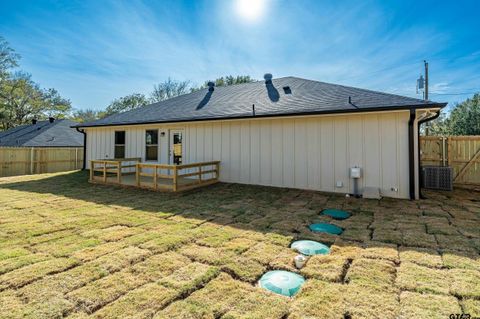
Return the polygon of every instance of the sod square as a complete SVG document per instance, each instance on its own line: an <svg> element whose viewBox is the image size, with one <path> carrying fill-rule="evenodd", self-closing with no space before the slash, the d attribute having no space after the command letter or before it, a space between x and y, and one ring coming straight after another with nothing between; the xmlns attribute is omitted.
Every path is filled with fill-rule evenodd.
<svg viewBox="0 0 480 319"><path fill-rule="evenodd" d="M31 254L27 255L24 255L7 259L0 261L0 275L25 266L39 262L48 260L50 257L46 254Z"/></svg>
<svg viewBox="0 0 480 319"><path fill-rule="evenodd" d="M128 272L122 271L95 281L67 294L67 298L74 303L75 303L76 307L90 313L115 300L129 291L138 287L144 284L144 280L138 278Z"/></svg>
<svg viewBox="0 0 480 319"><path fill-rule="evenodd" d="M358 286L352 283L347 285L344 293L345 301L346 299L345 314L351 318L361 318L396 319L399 311L398 293L393 293L371 289L368 289L362 286Z"/></svg>
<svg viewBox="0 0 480 319"><path fill-rule="evenodd" d="M41 278L49 274L56 273L63 271L78 264L78 260L71 258L56 258L40 262L12 271L0 276L0 290L12 287L13 288L18 288Z"/></svg>
<svg viewBox="0 0 480 319"><path fill-rule="evenodd" d="M436 319L449 318L450 314L458 314L462 313L460 307L456 298L449 296L425 293L420 293L405 291L400 294L400 309L399 318L434 318Z"/></svg>
<svg viewBox="0 0 480 319"><path fill-rule="evenodd" d="M172 301L176 297L180 294L172 288L168 288L156 282L153 283L150 283L136 289L132 290L125 295L95 312L94 318L137 318L141 319L150 317Z"/></svg>
<svg viewBox="0 0 480 319"><path fill-rule="evenodd" d="M370 240L371 232L371 230L365 227L360 227L362 228L346 228L340 236L342 239L347 240L358 241L362 241L362 242Z"/></svg>
<svg viewBox="0 0 480 319"><path fill-rule="evenodd" d="M459 233L456 227L448 224L438 223L430 223L432 224L427 224L427 232L430 234L434 234L453 235L458 235Z"/></svg>
<svg viewBox="0 0 480 319"><path fill-rule="evenodd" d="M341 256L347 259L353 259L358 257L362 252L364 248L363 245L357 242L350 241L346 241L342 239L338 238L333 245L330 246L330 254L336 256Z"/></svg>
<svg viewBox="0 0 480 319"><path fill-rule="evenodd" d="M395 244L402 244L403 242L403 237L401 232L396 230L392 230L379 228L373 231L373 235L372 238L375 242L376 241Z"/></svg>
<svg viewBox="0 0 480 319"><path fill-rule="evenodd" d="M343 319L346 311L345 299L344 295L345 291L345 286L337 283L330 283L319 280L311 279L306 282L302 287L300 291L293 300L289 317L291 319L317 318L320 313L322 318L331 319Z"/></svg>
<svg viewBox="0 0 480 319"><path fill-rule="evenodd" d="M218 275L219 269L216 267L211 266L195 262L193 262L183 267L178 269L171 274L159 280L158 282L166 287L175 289L177 291L184 293L193 291L196 287L203 286L207 282Z"/></svg>
<svg viewBox="0 0 480 319"><path fill-rule="evenodd" d="M309 258L305 267L301 269L300 273L308 278L313 278L328 281L337 282L341 282L343 279L344 270L347 266L350 261L346 258L341 256L327 255L316 255Z"/></svg>
<svg viewBox="0 0 480 319"><path fill-rule="evenodd" d="M400 257L400 262L411 262L423 266L435 268L441 268L443 265L442 258L439 253L435 250L431 249L414 247L400 247L399 251Z"/></svg>
<svg viewBox="0 0 480 319"><path fill-rule="evenodd" d="M253 246L241 255L247 258L252 259L264 265L267 265L281 253L285 248L278 245L272 244L261 242Z"/></svg>
<svg viewBox="0 0 480 319"><path fill-rule="evenodd" d="M475 270L463 269L452 269L448 271L451 280L451 285L450 290L451 294L464 298L480 298L480 272Z"/></svg>
<svg viewBox="0 0 480 319"><path fill-rule="evenodd" d="M435 236L438 242L440 248L445 249L451 250L466 251L475 252L474 242L466 237L459 235L439 235L441 234Z"/></svg>
<svg viewBox="0 0 480 319"><path fill-rule="evenodd" d="M475 253L462 251L448 250L444 250L442 254L443 265L448 268L459 268L475 270L480 271L480 257Z"/></svg>
<svg viewBox="0 0 480 319"><path fill-rule="evenodd" d="M470 299L466 299L460 302L464 311L463 312L467 314L469 314L473 317L479 317L480 315L480 300Z"/></svg>
<svg viewBox="0 0 480 319"><path fill-rule="evenodd" d="M345 278L346 282L353 284L359 287L362 286L373 290L384 291L395 291L394 284L396 270L395 269L395 264L391 261L379 259L374 259L360 258L352 261Z"/></svg>
<svg viewBox="0 0 480 319"><path fill-rule="evenodd" d="M143 249L147 249L156 254L168 251L179 247L187 243L192 241L192 237L188 234L183 234L175 235L171 234L173 235L168 235L153 239L142 244L139 247Z"/></svg>
<svg viewBox="0 0 480 319"><path fill-rule="evenodd" d="M402 262L397 272L396 284L400 289L424 293L430 292L431 293L448 294L450 290L450 282L451 278L447 270L436 269L420 266L410 262Z"/></svg>
<svg viewBox="0 0 480 319"><path fill-rule="evenodd" d="M370 241L364 244L365 248L360 252L359 257L362 257L376 259L385 259L397 263L399 262L399 255L398 250L396 245L383 243L381 242Z"/></svg>
<svg viewBox="0 0 480 319"><path fill-rule="evenodd" d="M236 256L230 261L223 265L222 265L221 269L226 272L241 280L253 283L257 281L260 277L266 270L266 267L260 263L254 260L247 258L243 256Z"/></svg>
<svg viewBox="0 0 480 319"><path fill-rule="evenodd" d="M417 231L407 230L403 232L403 245L406 246L414 247L429 248L436 249L438 245L434 235L428 234L424 232L426 231Z"/></svg>
<svg viewBox="0 0 480 319"><path fill-rule="evenodd" d="M201 246L194 244L188 244L178 248L177 252L195 261L207 264L220 266L228 263L232 261L236 254L234 252L225 250L221 248L216 248Z"/></svg>

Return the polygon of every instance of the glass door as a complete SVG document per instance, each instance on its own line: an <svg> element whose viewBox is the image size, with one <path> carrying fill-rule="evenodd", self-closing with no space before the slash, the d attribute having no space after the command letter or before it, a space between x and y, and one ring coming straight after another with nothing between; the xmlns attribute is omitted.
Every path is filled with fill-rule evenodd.
<svg viewBox="0 0 480 319"><path fill-rule="evenodd" d="M183 163L183 130L170 130L170 136L169 140L170 145L169 148L170 158L169 160L170 164L174 164L179 165Z"/></svg>

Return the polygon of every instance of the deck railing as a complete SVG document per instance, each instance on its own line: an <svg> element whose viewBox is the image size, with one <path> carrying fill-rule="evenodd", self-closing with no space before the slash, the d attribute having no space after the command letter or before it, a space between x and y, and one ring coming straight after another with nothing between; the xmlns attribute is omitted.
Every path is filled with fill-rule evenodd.
<svg viewBox="0 0 480 319"><path fill-rule="evenodd" d="M162 191L170 191L174 192L187 190L215 183L219 181L220 165L220 161L214 161L177 165L150 163L140 163L140 159L136 158L128 158L130 159L112 160L92 160L90 166L90 182L96 183L115 184L145 188ZM122 179L122 175L135 174L135 180L127 180ZM134 168L134 171L124 172L121 168ZM136 164L123 165L124 162L131 162L136 160ZM96 176L94 172L100 172L102 176Z"/></svg>
<svg viewBox="0 0 480 319"><path fill-rule="evenodd" d="M141 158L124 158L120 159L108 159L94 160L90 161L90 181L95 182L102 181L103 183L107 183L109 173L115 176L116 183L121 184L122 182L122 175L127 174L135 174L135 172L125 172L124 169L135 168L137 163L141 162ZM100 177L95 175L95 172L99 172L103 174ZM134 162L134 164L130 163Z"/></svg>

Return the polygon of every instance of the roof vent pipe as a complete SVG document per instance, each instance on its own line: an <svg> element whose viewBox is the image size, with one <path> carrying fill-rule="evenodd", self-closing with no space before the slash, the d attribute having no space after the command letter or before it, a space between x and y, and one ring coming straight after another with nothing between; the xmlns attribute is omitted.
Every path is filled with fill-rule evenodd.
<svg viewBox="0 0 480 319"><path fill-rule="evenodd" d="M36 125L37 123L37 119L32 119L31 121L32 125Z"/></svg>
<svg viewBox="0 0 480 319"><path fill-rule="evenodd" d="M207 83L208 89L209 92L213 92L214 90L215 83L210 81Z"/></svg>
<svg viewBox="0 0 480 319"><path fill-rule="evenodd" d="M49 117L49 123L53 123L55 120L55 118L53 117Z"/></svg>
<svg viewBox="0 0 480 319"><path fill-rule="evenodd" d="M272 74L268 73L264 74L264 79L266 84L271 84L272 82L272 78L273 78Z"/></svg>

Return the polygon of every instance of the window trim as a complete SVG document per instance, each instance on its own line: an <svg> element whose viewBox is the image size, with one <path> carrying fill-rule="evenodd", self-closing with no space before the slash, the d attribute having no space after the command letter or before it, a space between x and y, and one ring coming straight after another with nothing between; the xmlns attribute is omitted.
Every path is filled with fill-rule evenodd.
<svg viewBox="0 0 480 319"><path fill-rule="evenodd" d="M158 155L159 147L159 129L146 129L145 132L145 161L148 162L158 162L159 160L159 153ZM148 130L149 131L151 131L156 132L157 138L157 144L147 144L147 138L146 138ZM148 154L147 149L149 147L155 147L157 151L156 152L156 159L149 159L147 158Z"/></svg>
<svg viewBox="0 0 480 319"><path fill-rule="evenodd" d="M124 130L115 130L114 133L114 159L120 159L125 158L126 150L126 131ZM116 134L122 132L124 133L124 144L117 144L116 138ZM123 157L117 157L116 150L117 146L123 146Z"/></svg>

